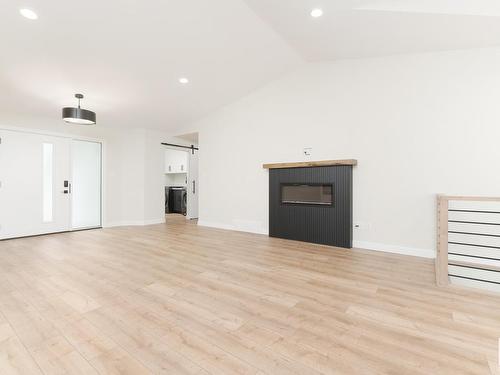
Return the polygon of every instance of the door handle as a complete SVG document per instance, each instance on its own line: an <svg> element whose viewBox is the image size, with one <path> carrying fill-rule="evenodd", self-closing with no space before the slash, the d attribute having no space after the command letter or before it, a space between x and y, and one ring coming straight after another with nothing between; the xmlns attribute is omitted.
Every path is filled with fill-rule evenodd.
<svg viewBox="0 0 500 375"><path fill-rule="evenodd" d="M63 193L66 194L71 194L71 184L68 180L64 180L63 187L64 185L64 188Z"/></svg>
<svg viewBox="0 0 500 375"><path fill-rule="evenodd" d="M192 182L192 193L195 194L196 190L196 184L194 179Z"/></svg>

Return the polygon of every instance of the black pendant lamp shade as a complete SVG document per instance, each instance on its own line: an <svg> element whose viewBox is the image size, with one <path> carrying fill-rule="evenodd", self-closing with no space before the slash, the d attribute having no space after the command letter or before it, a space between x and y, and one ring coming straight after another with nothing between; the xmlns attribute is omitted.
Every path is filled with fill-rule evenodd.
<svg viewBox="0 0 500 375"><path fill-rule="evenodd" d="M96 113L92 111L80 108L80 101L84 96L81 94L75 94L75 96L78 100L78 108L72 107L66 107L62 109L62 114L63 120L67 123L85 125L92 125L96 123Z"/></svg>

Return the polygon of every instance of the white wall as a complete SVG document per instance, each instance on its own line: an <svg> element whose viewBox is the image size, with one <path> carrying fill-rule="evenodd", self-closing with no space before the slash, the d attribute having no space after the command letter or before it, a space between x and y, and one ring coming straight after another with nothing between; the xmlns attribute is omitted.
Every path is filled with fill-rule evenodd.
<svg viewBox="0 0 500 375"><path fill-rule="evenodd" d="M124 132L115 132L105 138L106 152L106 161L104 166L105 188L104 199L106 206L104 221L104 226L112 226L141 224L145 221L144 213L145 195L144 197L145 182L144 178L145 170L145 153L146 151L144 130L137 129ZM114 202L115 206L110 209L109 205L109 201Z"/></svg>
<svg viewBox="0 0 500 375"><path fill-rule="evenodd" d="M303 161L302 147L313 147L312 160L356 158L360 165L354 169L354 222L364 224L354 235L354 246L433 257L435 248L435 194L440 193L475 195L500 195L500 49L489 49L433 53L307 65L303 68L259 90L192 125L191 129L200 131L200 224L267 234L268 224L268 172L262 169L263 162Z"/></svg>
<svg viewBox="0 0 500 375"><path fill-rule="evenodd" d="M164 209L164 179L165 161L164 154L165 146L161 146L161 142L174 142L178 140L164 132L142 129L124 131L114 130L105 139L108 151L107 156L108 160L105 166L106 189L105 194L106 209L104 222L106 226L133 225L143 225L161 223L165 222Z"/></svg>

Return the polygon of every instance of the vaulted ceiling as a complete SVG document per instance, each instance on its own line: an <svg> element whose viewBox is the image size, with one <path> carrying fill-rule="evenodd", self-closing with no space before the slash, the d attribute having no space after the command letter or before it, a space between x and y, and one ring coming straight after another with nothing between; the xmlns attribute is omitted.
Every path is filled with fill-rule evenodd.
<svg viewBox="0 0 500 375"><path fill-rule="evenodd" d="M309 0L246 0L252 9L277 32L307 61L319 61L352 58L358 58L421 52L493 46L500 43L500 1L488 0ZM307 16L312 8L320 7L324 13L322 17L315 19Z"/></svg>
<svg viewBox="0 0 500 375"><path fill-rule="evenodd" d="M60 108L75 104L74 93L81 92L86 95L83 106L98 113L98 126L127 128L136 127L176 129L207 114L308 61L318 61L453 49L481 47L500 44L500 5L490 0L252 0L154 0L150 1L128 0L60 0L42 1L0 0L0 33L3 39L0 54L0 125L17 125L35 127L42 123L61 124ZM32 8L40 17L36 20L28 20L19 14L19 8ZM318 18L309 17L310 10L317 7L322 8L325 14ZM180 84L179 77L187 77L190 83Z"/></svg>

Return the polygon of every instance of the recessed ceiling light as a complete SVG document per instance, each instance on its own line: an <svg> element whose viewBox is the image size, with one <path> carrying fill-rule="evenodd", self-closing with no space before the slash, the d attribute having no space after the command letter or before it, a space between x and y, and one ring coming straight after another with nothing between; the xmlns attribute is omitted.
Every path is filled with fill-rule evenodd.
<svg viewBox="0 0 500 375"><path fill-rule="evenodd" d="M310 14L311 14L312 17L317 18L322 16L323 14L323 10L319 8L316 8L312 10Z"/></svg>
<svg viewBox="0 0 500 375"><path fill-rule="evenodd" d="M189 82L188 78L182 77L180 79L179 77L179 81L181 84L185 84L189 83Z"/></svg>
<svg viewBox="0 0 500 375"><path fill-rule="evenodd" d="M29 20L34 20L38 19L38 15L32 10L31 9L23 8L24 9L20 9L20 14L26 18L31 19Z"/></svg>

